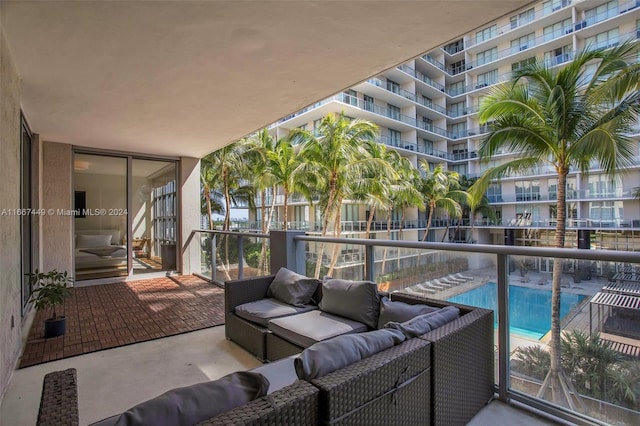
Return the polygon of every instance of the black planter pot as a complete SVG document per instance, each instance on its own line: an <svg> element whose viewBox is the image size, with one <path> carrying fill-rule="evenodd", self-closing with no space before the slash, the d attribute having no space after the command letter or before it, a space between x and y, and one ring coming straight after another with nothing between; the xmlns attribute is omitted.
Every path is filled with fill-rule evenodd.
<svg viewBox="0 0 640 426"><path fill-rule="evenodd" d="M57 337L65 334L66 330L66 317L59 317L55 319L49 319L45 320L44 325L44 338L50 338Z"/></svg>

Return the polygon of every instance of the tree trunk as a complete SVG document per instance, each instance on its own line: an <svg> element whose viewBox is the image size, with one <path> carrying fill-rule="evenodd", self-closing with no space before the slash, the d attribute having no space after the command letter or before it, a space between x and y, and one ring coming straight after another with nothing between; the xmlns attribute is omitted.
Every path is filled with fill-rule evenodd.
<svg viewBox="0 0 640 426"><path fill-rule="evenodd" d="M433 211L435 210L433 206L429 205L429 212L425 231L423 235L422 241L426 241L430 228L431 223L432 219Z"/></svg>
<svg viewBox="0 0 640 426"><path fill-rule="evenodd" d="M391 240L391 214L392 210L390 208L387 213L387 240ZM386 261L388 252L388 246L385 246L383 253L383 258L381 268L381 274L385 274Z"/></svg>
<svg viewBox="0 0 640 426"><path fill-rule="evenodd" d="M262 213L261 218L261 232L265 235L268 231L266 216L266 188L261 191L261 209ZM260 257L258 266L258 270L261 274L266 275L266 257L268 240L265 238L263 238Z"/></svg>
<svg viewBox="0 0 640 426"><path fill-rule="evenodd" d="M209 229L213 230L212 208L211 205L211 195L210 193L211 191L208 185L205 184L204 189L206 204L208 217Z"/></svg>
<svg viewBox="0 0 640 426"><path fill-rule="evenodd" d="M338 259L340 248L340 244L337 243L333 244L332 256L328 272L326 274L331 277ZM334 236L338 239L341 235L341 216L338 212L335 217L334 228Z"/></svg>
<svg viewBox="0 0 640 426"><path fill-rule="evenodd" d="M400 223L399 236L399 240L403 240L403 232L405 217L405 212L404 207L402 210ZM397 260L397 269L400 270L400 255L398 255ZM400 250L400 248L397 249Z"/></svg>
<svg viewBox="0 0 640 426"><path fill-rule="evenodd" d="M231 200L229 188L228 177L228 172L226 168L223 171L223 180L225 203L225 216L223 230L226 231L230 231L230 208ZM229 256L229 240L228 235L223 235L221 239L224 241L225 249L225 264L223 268L227 279L231 279L229 272L230 265ZM242 253L238 253L239 257Z"/></svg>
<svg viewBox="0 0 640 426"><path fill-rule="evenodd" d="M288 198L289 192L288 190L285 186L283 190L284 191L283 198L284 198L283 202L284 206L283 223L283 230L287 230L288 228Z"/></svg>
<svg viewBox="0 0 640 426"><path fill-rule="evenodd" d="M447 220L447 225L445 229L445 231L441 240L441 242L444 242L445 238L447 238L448 234L448 231L450 227L450 223L451 219L449 217Z"/></svg>
<svg viewBox="0 0 640 426"><path fill-rule="evenodd" d="M554 258L552 279L551 324L550 356L550 369L537 396L574 410L583 411L582 403L570 379L563 370L561 362L561 339L560 304L562 269L562 259ZM566 221L566 180L568 172L568 167L556 167L558 178L557 215L555 242L555 248L563 248L565 243Z"/></svg>
<svg viewBox="0 0 640 426"><path fill-rule="evenodd" d="M321 232L321 236L324 237L326 236L328 226L330 218L330 214L333 210L332 206L335 196L335 183L332 178L330 186L329 196L323 217L323 223ZM322 257L324 253L324 243L321 242L318 247L318 258L315 269L314 276L317 280L319 278L322 262Z"/></svg>
<svg viewBox="0 0 640 426"><path fill-rule="evenodd" d="M367 221L365 235L365 239L369 239L370 237L371 226L373 221L373 218L375 214L376 208L375 206L372 206L370 212L369 217ZM365 267L366 267L368 259L367 258L367 252L366 247L365 247L363 259L364 259L364 263Z"/></svg>
<svg viewBox="0 0 640 426"><path fill-rule="evenodd" d="M469 233L469 237L467 238L467 242L472 242L473 238L473 233L475 222L475 213L470 213L470 220L471 224Z"/></svg>
<svg viewBox="0 0 640 426"><path fill-rule="evenodd" d="M561 347L560 308L561 281L562 267L562 259L555 257L552 279L551 323L551 340L550 344L551 362L551 368L552 372L559 372L561 369L561 355L560 351ZM557 199L558 205L557 219L555 241L555 247L560 248L564 248L566 227L566 172L558 171L558 195Z"/></svg>

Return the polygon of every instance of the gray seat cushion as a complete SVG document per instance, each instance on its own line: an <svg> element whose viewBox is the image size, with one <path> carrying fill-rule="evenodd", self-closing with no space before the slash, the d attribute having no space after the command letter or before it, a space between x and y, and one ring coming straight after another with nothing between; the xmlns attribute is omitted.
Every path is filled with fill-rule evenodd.
<svg viewBox="0 0 640 426"><path fill-rule="evenodd" d="M306 348L318 342L343 334L364 332L368 330L367 325L353 320L317 310L297 315L275 319L270 321L268 327L271 332L280 337L301 347Z"/></svg>
<svg viewBox="0 0 640 426"><path fill-rule="evenodd" d="M287 304L275 298L267 298L237 306L235 310L236 315L251 322L267 327L269 320L273 319L306 312L319 309L316 305L306 305L302 307L298 307Z"/></svg>

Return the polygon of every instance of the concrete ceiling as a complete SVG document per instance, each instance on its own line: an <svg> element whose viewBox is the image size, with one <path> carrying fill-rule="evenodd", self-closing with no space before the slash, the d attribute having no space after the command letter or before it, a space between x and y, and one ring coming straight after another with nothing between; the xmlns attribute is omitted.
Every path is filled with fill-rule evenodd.
<svg viewBox="0 0 640 426"><path fill-rule="evenodd" d="M22 107L33 130L46 140L91 147L164 155L201 157L284 116L446 42L493 19L525 5L531 0L359 1L125 1L2 1L0 15L3 30L22 81Z"/></svg>

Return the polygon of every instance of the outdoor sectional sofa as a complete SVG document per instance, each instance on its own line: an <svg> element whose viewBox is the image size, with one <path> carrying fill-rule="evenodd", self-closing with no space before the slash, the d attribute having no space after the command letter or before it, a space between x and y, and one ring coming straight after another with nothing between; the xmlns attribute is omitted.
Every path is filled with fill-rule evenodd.
<svg viewBox="0 0 640 426"><path fill-rule="evenodd" d="M411 309L427 309L435 311L401 323L391 321L385 328L344 334L318 342L303 350L294 344L276 341L278 359L250 371L230 374L266 378L268 394L252 395L252 399L203 421L204 425L244 424L248 425L281 424L313 425L318 424L408 424L461 425L467 423L494 395L493 311L459 305L402 294L394 294L395 306L413 305ZM52 373L46 377L38 425L56 424L62 410L68 417L75 403L76 421L64 424L77 424L77 405L75 379L69 371ZM201 395L209 390L214 381L173 390L127 411L145 419L145 409L158 412L155 400L174 401L186 396ZM245 296L256 288L252 283L264 283L273 277L227 282L226 293L240 289ZM443 320L445 311L449 314L455 311L456 318L421 335L416 332L427 317ZM274 333L267 328L254 336L265 337L261 344L268 346ZM58 397L62 394L66 399L61 404L51 403L51 391ZM394 340L390 345L375 347L381 338ZM345 349L346 358L342 357L341 348L346 344L346 348L355 347L364 354ZM268 347L254 345L260 354L269 353ZM63 380L74 382L61 387L54 384ZM294 355L287 355L294 347L299 348ZM199 397L205 401L220 399ZM178 424L167 419L166 424ZM232 331L228 336L234 340Z"/></svg>
<svg viewBox="0 0 640 426"><path fill-rule="evenodd" d="M378 354L383 357L404 346L427 342L422 351L429 354L428 360L423 360L424 366L430 367L428 388L408 393L405 397L419 395L415 405L425 404L428 396L431 407L429 415L432 424L465 424L494 394L494 330L493 311L395 292L392 296L393 301L442 308L453 306L459 309L460 317L444 325ZM325 336L333 334L339 329L343 329L343 333L360 333L375 329L377 324L354 324L353 318L342 318L334 313L322 312L323 284L319 284L311 299L313 308L300 308L302 312L296 313L278 312L275 318L258 322L251 321L238 315L238 307L267 299L271 296L269 289L276 276L229 281L225 284L225 295L226 307L225 324L226 337L243 347L260 359L273 362L299 353ZM295 326L301 316L321 318L316 329L300 325L301 329L312 330L312 334L305 339L287 332L286 326ZM366 394L366 386L359 388L347 386L349 394ZM327 393L321 392L321 406L327 408ZM310 382L322 389L325 378ZM323 421L330 421L336 416L326 415ZM421 423L426 423L421 412ZM332 327L331 320L337 320ZM350 371L349 367L340 370Z"/></svg>

